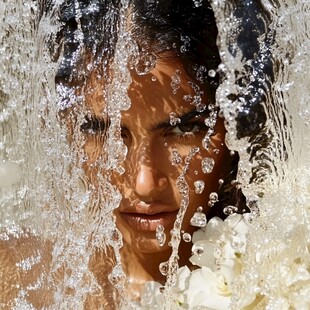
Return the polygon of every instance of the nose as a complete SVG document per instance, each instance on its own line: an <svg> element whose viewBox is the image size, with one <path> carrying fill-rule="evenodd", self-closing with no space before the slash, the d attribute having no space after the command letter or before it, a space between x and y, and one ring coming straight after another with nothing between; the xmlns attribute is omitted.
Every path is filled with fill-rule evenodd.
<svg viewBox="0 0 310 310"><path fill-rule="evenodd" d="M155 195L159 193L167 187L168 181L167 177L156 168L151 166L144 163L139 164L135 182L135 191L137 195L145 200L152 200Z"/></svg>

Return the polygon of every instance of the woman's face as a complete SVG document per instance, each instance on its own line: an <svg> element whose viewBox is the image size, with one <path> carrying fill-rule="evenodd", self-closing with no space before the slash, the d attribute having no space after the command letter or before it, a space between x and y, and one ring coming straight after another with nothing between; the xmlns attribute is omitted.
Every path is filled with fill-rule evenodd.
<svg viewBox="0 0 310 310"><path fill-rule="evenodd" d="M182 226L182 231L191 233L197 228L190 226L190 219L201 205L207 214L210 193L219 190L219 180L226 171L228 152L224 144L225 131L222 120L217 120L211 139L208 150L203 149L202 140L209 128L205 124L205 119L209 117L209 108L201 113L197 112L195 106L191 103L194 99L199 100L208 105L211 100L205 90L194 87L199 83L189 78L178 59L158 60L156 67L146 75L139 75L133 71L131 72L132 80L128 93L131 100L131 106L129 110L122 112L121 129L123 141L127 147L128 153L123 165L125 172L121 175L114 172L112 178L112 183L118 187L122 195L122 201L115 213L117 225L123 236L125 244L130 246L134 250L141 253L149 253L163 251L167 251L170 233L181 205L182 197L177 182L180 175L184 175L188 185L189 203ZM101 88L92 86L91 98L88 102L95 117L101 117L104 104L100 95ZM89 166L96 160L99 139L92 138L86 139L85 149ZM156 237L156 227L162 225L167 236L167 240L163 246L159 246ZM214 159L214 167L211 173L203 173L202 168L202 161L205 157ZM205 188L199 195L195 191L194 181L204 180ZM186 168L185 160L194 148L200 148L189 161ZM173 80L177 85L173 87Z"/></svg>

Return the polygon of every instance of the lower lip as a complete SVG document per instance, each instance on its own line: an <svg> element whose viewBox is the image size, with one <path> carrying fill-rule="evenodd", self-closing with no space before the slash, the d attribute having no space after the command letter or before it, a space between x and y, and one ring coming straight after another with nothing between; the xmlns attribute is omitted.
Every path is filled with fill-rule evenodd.
<svg viewBox="0 0 310 310"><path fill-rule="evenodd" d="M145 232L155 232L157 227L161 225L166 228L170 226L171 227L175 220L177 215L178 211L174 211L172 212L165 212L151 215L132 213L121 213L121 214L129 226L134 228L138 231Z"/></svg>

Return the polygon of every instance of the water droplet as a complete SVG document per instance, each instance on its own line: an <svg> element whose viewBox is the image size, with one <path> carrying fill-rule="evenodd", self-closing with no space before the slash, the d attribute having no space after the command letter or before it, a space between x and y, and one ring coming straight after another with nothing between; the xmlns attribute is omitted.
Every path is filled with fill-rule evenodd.
<svg viewBox="0 0 310 310"><path fill-rule="evenodd" d="M180 193L183 195L188 193L188 186L184 178L185 177L179 177L177 180L176 185Z"/></svg>
<svg viewBox="0 0 310 310"><path fill-rule="evenodd" d="M208 71L208 73L209 77L214 78L216 75L216 71L212 69Z"/></svg>
<svg viewBox="0 0 310 310"><path fill-rule="evenodd" d="M181 35L181 37L180 38L183 43L183 44L180 48L180 52L183 53L187 52L190 45L190 38L187 36Z"/></svg>
<svg viewBox="0 0 310 310"><path fill-rule="evenodd" d="M171 126L176 126L176 125L181 123L181 119L176 116L178 115L174 112L171 112L169 115L169 122Z"/></svg>
<svg viewBox="0 0 310 310"><path fill-rule="evenodd" d="M235 155L235 151L231 150L233 151L230 151L230 155L233 156Z"/></svg>
<svg viewBox="0 0 310 310"><path fill-rule="evenodd" d="M204 112L206 109L206 105L202 103L201 103L197 105L196 106L196 111L200 113Z"/></svg>
<svg viewBox="0 0 310 310"><path fill-rule="evenodd" d="M196 170L194 172L195 175L198 175L199 172Z"/></svg>
<svg viewBox="0 0 310 310"><path fill-rule="evenodd" d="M172 165L176 166L180 164L181 162L182 164L182 159L177 149L173 149L172 152L172 156L171 161Z"/></svg>
<svg viewBox="0 0 310 310"><path fill-rule="evenodd" d="M168 272L168 262L163 262L159 264L159 270L162 275L166 276Z"/></svg>
<svg viewBox="0 0 310 310"><path fill-rule="evenodd" d="M218 155L220 151L219 149L214 149L213 152L215 155Z"/></svg>
<svg viewBox="0 0 310 310"><path fill-rule="evenodd" d="M200 205L197 209L197 212L202 212L203 211L203 207L201 206Z"/></svg>
<svg viewBox="0 0 310 310"><path fill-rule="evenodd" d="M203 0L194 0L194 3L195 7L200 7L202 4Z"/></svg>
<svg viewBox="0 0 310 310"><path fill-rule="evenodd" d="M209 201L214 204L215 203L218 201L218 194L215 192L211 192L209 196Z"/></svg>
<svg viewBox="0 0 310 310"><path fill-rule="evenodd" d="M157 78L154 76L153 75L151 79L153 82L157 81Z"/></svg>
<svg viewBox="0 0 310 310"><path fill-rule="evenodd" d="M182 235L183 241L189 243L187 242L191 242L191 235L189 233L185 233Z"/></svg>
<svg viewBox="0 0 310 310"><path fill-rule="evenodd" d="M206 134L202 141L202 145L205 150L208 150L210 142L210 136L207 134Z"/></svg>
<svg viewBox="0 0 310 310"><path fill-rule="evenodd" d="M214 167L215 162L212 158L208 157L205 157L202 161L201 163L202 167L202 169L203 173L208 174L212 172Z"/></svg>
<svg viewBox="0 0 310 310"><path fill-rule="evenodd" d="M187 50L185 45L182 45L180 48L180 52L183 53L187 52L185 51Z"/></svg>
<svg viewBox="0 0 310 310"><path fill-rule="evenodd" d="M223 212L226 215L230 215L238 212L238 208L237 207L232 205L227 205L229 206L224 207Z"/></svg>
<svg viewBox="0 0 310 310"><path fill-rule="evenodd" d="M138 75L144 75L151 71L155 66L156 64L156 56L153 54L145 54L141 56L138 62L135 67L136 71Z"/></svg>
<svg viewBox="0 0 310 310"><path fill-rule="evenodd" d="M206 215L204 213L200 212L195 212L193 216L190 221L190 224L195 227L205 227L207 223Z"/></svg>
<svg viewBox="0 0 310 310"><path fill-rule="evenodd" d="M156 228L156 239L159 245L159 246L163 246L165 244L166 238L166 234L164 232L164 227L162 225L158 225Z"/></svg>
<svg viewBox="0 0 310 310"><path fill-rule="evenodd" d="M205 125L210 128L214 128L214 127L216 123L216 119L215 119L212 117L207 117L209 118L205 118L204 123L205 121Z"/></svg>
<svg viewBox="0 0 310 310"><path fill-rule="evenodd" d="M221 185L225 182L224 181L223 179L219 179L218 181L219 185Z"/></svg>
<svg viewBox="0 0 310 310"><path fill-rule="evenodd" d="M164 227L162 225L158 225L156 229L156 232L160 233L164 232Z"/></svg>
<svg viewBox="0 0 310 310"><path fill-rule="evenodd" d="M180 88L181 79L180 76L180 71L178 70L177 69L174 75L173 74L171 78L171 82L170 84L173 90L173 94L176 94L178 89Z"/></svg>
<svg viewBox="0 0 310 310"><path fill-rule="evenodd" d="M195 192L197 194L201 194L203 191L205 187L205 184L203 180L198 180L194 182Z"/></svg>
<svg viewBox="0 0 310 310"><path fill-rule="evenodd" d="M193 99L191 95L185 95L184 94L183 99L188 102L192 101L192 99Z"/></svg>

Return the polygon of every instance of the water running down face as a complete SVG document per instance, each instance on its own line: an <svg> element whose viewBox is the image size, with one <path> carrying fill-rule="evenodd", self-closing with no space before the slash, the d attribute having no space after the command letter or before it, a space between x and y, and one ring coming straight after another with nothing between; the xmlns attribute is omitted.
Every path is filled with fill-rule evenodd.
<svg viewBox="0 0 310 310"><path fill-rule="evenodd" d="M189 186L189 205L182 226L182 231L192 233L195 228L190 225L190 220L198 207L202 206L204 212L208 212L208 202L210 193L218 191L219 185L218 180L222 178L227 171L229 154L224 142L225 130L221 118L217 121L212 134L208 151L202 147L202 141L209 128L205 125L205 120L211 112L208 108L199 114L194 105L184 99L197 97L197 82L190 79L179 60L170 58L158 60L155 68L145 75L139 75L132 71L132 82L128 92L131 102L131 106L129 110L122 113L121 134L124 143L127 147L128 153L124 163L125 173L121 175L115 173L112 178L113 183L119 188L123 198L119 208L115 211L116 223L123 236L125 245L129 246L134 251L141 253L152 253L168 251L169 232L172 228L178 212L182 198L177 185L177 179L182 173L185 159L194 148L200 148L189 162L189 168L185 175L186 182ZM85 151L88 158L88 164L94 163L99 153L98 140L93 136L100 135L100 125L104 103L100 95L101 87L94 87L91 93L91 99L88 103L93 114L90 121L97 124L96 130L90 135L86 135ZM167 235L167 241L163 246L159 246L155 236L156 229L159 225L163 226ZM205 157L214 159L214 167L211 173L203 173L201 164ZM205 105L210 105L210 95L200 86L199 97ZM205 188L201 194L195 193L194 182L199 180L204 181ZM180 81L177 88L171 86L171 79L177 71ZM91 128L95 126L88 123L87 128Z"/></svg>

